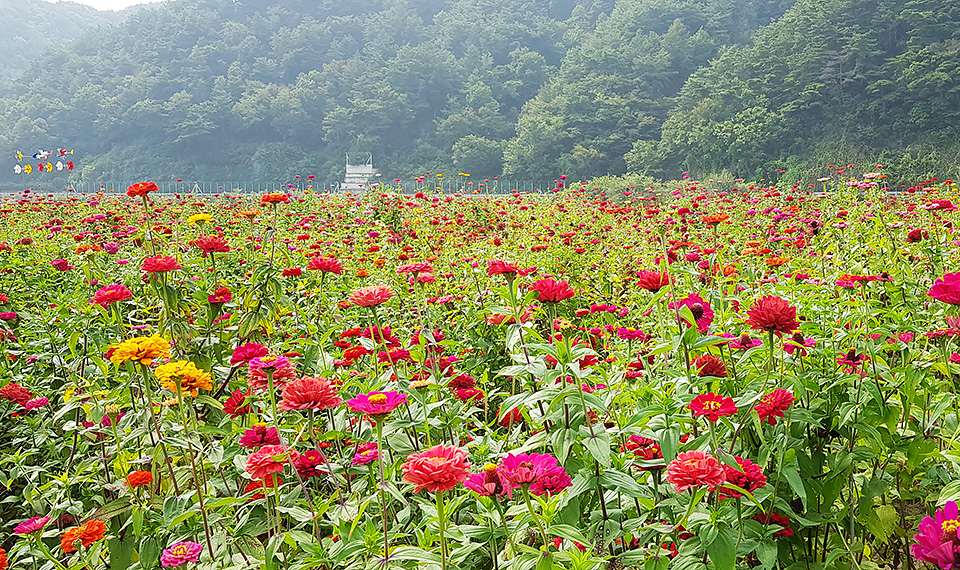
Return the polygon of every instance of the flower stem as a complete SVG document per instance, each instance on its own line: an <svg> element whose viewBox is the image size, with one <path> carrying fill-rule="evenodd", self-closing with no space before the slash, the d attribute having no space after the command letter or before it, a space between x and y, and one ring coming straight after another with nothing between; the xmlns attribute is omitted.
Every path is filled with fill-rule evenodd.
<svg viewBox="0 0 960 570"><path fill-rule="evenodd" d="M523 485L522 491L526 505L540 532L543 541L545 552L549 547L549 542L545 531L539 519L533 509L527 485Z"/></svg>
<svg viewBox="0 0 960 570"><path fill-rule="evenodd" d="M382 518L384 534L384 559L387 560L389 556L389 547L386 506L384 492L384 488L385 482L383 466L383 456L384 450L382 442L382 419L376 423L376 427L378 446L378 462L380 477L379 493L381 505Z"/></svg>
<svg viewBox="0 0 960 570"><path fill-rule="evenodd" d="M443 491L438 491L437 494L436 499L438 518L438 525L441 550L441 570L446 570L447 552L447 547L444 533L445 527L445 521L443 495Z"/></svg>

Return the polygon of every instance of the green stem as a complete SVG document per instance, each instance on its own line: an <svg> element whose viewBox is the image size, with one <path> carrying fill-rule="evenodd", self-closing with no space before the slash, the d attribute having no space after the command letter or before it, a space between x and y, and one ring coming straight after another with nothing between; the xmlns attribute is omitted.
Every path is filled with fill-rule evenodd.
<svg viewBox="0 0 960 570"><path fill-rule="evenodd" d="M445 527L445 521L443 497L443 491L438 491L436 499L438 518L438 525L441 550L441 570L446 570L447 552L447 547L444 533Z"/></svg>
<svg viewBox="0 0 960 570"><path fill-rule="evenodd" d="M384 492L385 480L383 466L383 460L384 452L382 434L382 419L376 421L376 427L378 446L378 464L380 476L380 483L378 493L380 498L384 536L384 544L385 548L384 555L384 560L387 560L389 556L389 547L386 506Z"/></svg>
<svg viewBox="0 0 960 570"><path fill-rule="evenodd" d="M539 519L533 509L529 494L528 485L522 486L522 491L527 508L538 528L543 541L545 551L549 550L549 541L546 533Z"/></svg>

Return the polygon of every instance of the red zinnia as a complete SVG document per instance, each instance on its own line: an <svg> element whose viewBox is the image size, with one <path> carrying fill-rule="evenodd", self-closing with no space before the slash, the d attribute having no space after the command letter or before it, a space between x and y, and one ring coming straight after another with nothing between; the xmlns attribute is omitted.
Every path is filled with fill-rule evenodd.
<svg viewBox="0 0 960 570"><path fill-rule="evenodd" d="M90 303L99 305L105 308L114 303L126 300L131 299L132 295L128 288L121 284L112 284L99 289L94 296Z"/></svg>
<svg viewBox="0 0 960 570"><path fill-rule="evenodd" d="M286 464L296 459L298 456L297 452L282 445L268 445L253 453L248 459L245 465L245 469L252 479L263 479L272 474L278 473L282 473Z"/></svg>
<svg viewBox="0 0 960 570"><path fill-rule="evenodd" d="M416 484L415 493L425 489L432 492L451 490L459 483L467 479L471 465L466 451L460 448L437 445L421 453L408 456L408 460L401 466L404 481Z"/></svg>
<svg viewBox="0 0 960 570"><path fill-rule="evenodd" d="M228 244L223 238L216 236L206 236L189 243L201 250L202 257L206 257L208 254L215 253L226 253L230 251L230 248Z"/></svg>
<svg viewBox="0 0 960 570"><path fill-rule="evenodd" d="M167 272L183 268L181 266L174 257L164 256L156 256L154 257L149 257L144 259L141 269L145 272L150 274Z"/></svg>
<svg viewBox="0 0 960 570"><path fill-rule="evenodd" d="M774 513L758 513L753 516L753 519L765 525L774 524L783 527L781 530L775 532L773 536L776 537L789 537L794 536L794 531L789 525L789 519L781 515Z"/></svg>
<svg viewBox="0 0 960 570"><path fill-rule="evenodd" d="M538 299L543 302L558 302L574 297L575 293L566 281L546 278L532 283L528 288L539 293Z"/></svg>
<svg viewBox="0 0 960 570"><path fill-rule="evenodd" d="M260 200L261 204L270 204L289 203L289 195L284 193L268 193L270 194L263 195Z"/></svg>
<svg viewBox="0 0 960 570"><path fill-rule="evenodd" d="M251 407L247 399L252 397L252 391L244 392L236 388L231 394L224 404L223 408L223 412L235 419L251 412Z"/></svg>
<svg viewBox="0 0 960 570"><path fill-rule="evenodd" d="M673 484L676 491L680 493L692 487L703 486L715 487L721 485L725 480L724 471L715 457L700 451L694 450L679 453L674 461L670 462L667 468L668 473L666 477L667 481Z"/></svg>
<svg viewBox="0 0 960 570"><path fill-rule="evenodd" d="M129 474L126 478L126 484L130 489L136 488L150 484L154 479L151 471L140 470Z"/></svg>
<svg viewBox="0 0 960 570"><path fill-rule="evenodd" d="M313 271L328 272L338 274L338 275L343 273L344 269L340 261L334 258L314 257L308 261L307 269Z"/></svg>
<svg viewBox="0 0 960 570"><path fill-rule="evenodd" d="M754 407L760 418L761 422L765 421L772 425L776 425L777 421L776 418L783 418L786 410L794 403L795 399L792 393L784 389L777 389L770 393L763 396L759 404Z"/></svg>
<svg viewBox="0 0 960 570"><path fill-rule="evenodd" d="M230 289L227 287L219 287L213 294L208 296L208 303L213 304L222 304L230 302L232 299L232 295Z"/></svg>
<svg viewBox="0 0 960 570"><path fill-rule="evenodd" d="M767 482L767 478L763 472L762 467L745 458L734 456L740 469L737 469L726 464L722 466L725 473L726 482L741 488L751 493L758 489L762 488ZM721 498L735 498L744 496L738 491L723 487L719 489L719 494Z"/></svg>
<svg viewBox="0 0 960 570"><path fill-rule="evenodd" d="M141 182L128 186L126 194L132 197L144 197L150 192L155 192L160 190L153 180L149 182Z"/></svg>
<svg viewBox="0 0 960 570"><path fill-rule="evenodd" d="M636 272L637 281L636 282L638 287L653 292L657 292L664 287L668 286L670 282L669 275L658 271L643 270Z"/></svg>
<svg viewBox="0 0 960 570"><path fill-rule="evenodd" d="M771 296L766 296L757 300L747 312L748 316L747 323L752 329L772 332L779 336L785 333L790 334L800 326L796 316L796 308L792 306L785 300L779 297Z"/></svg>
<svg viewBox="0 0 960 570"><path fill-rule="evenodd" d="M725 396L721 396L711 392L709 393L696 396L691 403L686 406L692 411L694 417L701 416L706 416L709 421L714 422L718 421L719 417L731 416L737 412L737 408L732 398Z"/></svg>
<svg viewBox="0 0 960 570"><path fill-rule="evenodd" d="M716 377L723 378L727 377L727 373L724 362L720 359L710 354L705 354L696 358L692 364L695 369L698 377Z"/></svg>
<svg viewBox="0 0 960 570"><path fill-rule="evenodd" d="M284 388L278 408L285 411L310 409L321 410L341 405L342 401L337 392L337 387L325 378L304 377L290 383Z"/></svg>

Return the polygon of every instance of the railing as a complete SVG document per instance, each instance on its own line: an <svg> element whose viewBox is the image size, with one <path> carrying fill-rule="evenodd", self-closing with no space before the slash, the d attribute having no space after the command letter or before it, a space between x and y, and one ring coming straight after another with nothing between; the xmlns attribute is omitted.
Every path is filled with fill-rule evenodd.
<svg viewBox="0 0 960 570"><path fill-rule="evenodd" d="M340 181L328 182L302 179L292 183L269 183L253 181L161 181L156 183L162 194L173 194L207 196L217 194L261 194L277 192L301 193L305 191L316 193L339 192ZM555 187L552 182L528 180L492 180L488 182L469 182L462 180L420 181L382 182L383 186L391 191L411 195L421 191L428 195L439 191L445 193L479 194L540 193L549 192ZM71 192L84 194L103 193L125 193L128 186L138 181L79 182L47 181L36 179L28 186L8 184L0 185L3 193L18 192L29 187L32 193L56 193ZM378 188L378 182L372 182L362 190Z"/></svg>

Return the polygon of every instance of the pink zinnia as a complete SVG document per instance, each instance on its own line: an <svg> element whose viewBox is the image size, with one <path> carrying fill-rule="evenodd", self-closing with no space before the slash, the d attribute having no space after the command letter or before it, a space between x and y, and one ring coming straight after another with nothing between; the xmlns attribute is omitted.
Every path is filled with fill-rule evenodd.
<svg viewBox="0 0 960 570"><path fill-rule="evenodd" d="M393 391L387 392L379 392L375 391L367 394L361 394L347 401L346 404L352 411L365 414L375 421L386 419L395 409L408 401L407 395Z"/></svg>
<svg viewBox="0 0 960 570"><path fill-rule="evenodd" d="M178 567L190 563L195 563L199 558L202 551L202 546L195 542L186 541L178 543L163 551L160 558L163 567Z"/></svg>
<svg viewBox="0 0 960 570"><path fill-rule="evenodd" d="M956 502L952 501L947 501L943 508L936 511L934 517L924 517L918 526L919 533L913 536L917 543L911 546L912 553L918 560L935 564L946 570L950 569L954 566L960 564L960 548L958 534L960 527L960 511Z"/></svg>
<svg viewBox="0 0 960 570"><path fill-rule="evenodd" d="M253 453L247 460L245 465L245 469L252 479L264 479L270 475L283 472L285 465L298 456L297 452L282 445L268 445Z"/></svg>
<svg viewBox="0 0 960 570"><path fill-rule="evenodd" d="M678 454L675 460L669 463L667 467L668 472L666 480L674 485L676 492L680 493L692 487L704 486L713 487L721 485L725 480L724 471L715 457L700 451L693 450Z"/></svg>
<svg viewBox="0 0 960 570"><path fill-rule="evenodd" d="M696 326L701 334L706 334L714 318L714 314L708 302L702 299L699 295L693 294L676 303L673 302L669 303L668 308L673 309L677 307L681 308L685 305L690 308L694 318Z"/></svg>
<svg viewBox="0 0 960 570"><path fill-rule="evenodd" d="M342 401L338 394L337 387L325 378L304 377L293 381L284 388L278 408L285 411L310 409L321 410L341 405Z"/></svg>
<svg viewBox="0 0 960 570"><path fill-rule="evenodd" d="M352 304L361 307L370 307L382 304L388 301L393 296L393 292L386 285L374 285L372 286L362 287L351 292L348 300Z"/></svg>
<svg viewBox="0 0 960 570"><path fill-rule="evenodd" d="M52 517L46 516L37 516L39 517L34 517L17 525L14 529L14 533L19 535L30 534L43 529L50 521Z"/></svg>
<svg viewBox="0 0 960 570"><path fill-rule="evenodd" d="M522 453L517 455L509 454L501 460L499 465L501 474L506 480L518 486L531 485L547 474L555 471L559 466L556 458L548 454L532 454Z"/></svg>
<svg viewBox="0 0 960 570"><path fill-rule="evenodd" d="M112 284L99 289L94 296L90 303L99 305L105 308L114 303L130 299L132 298L132 294L127 287L121 284Z"/></svg>
<svg viewBox="0 0 960 570"><path fill-rule="evenodd" d="M378 459L379 455L378 447L376 442L367 442L359 445L353 458L352 459L352 465L357 466L366 465L375 461Z"/></svg>
<svg viewBox="0 0 960 570"><path fill-rule="evenodd" d="M516 486L503 477L499 467L495 464L487 464L482 472L478 473L472 474L464 481L464 486L482 496L506 495L508 498L512 498L512 491Z"/></svg>
<svg viewBox="0 0 960 570"><path fill-rule="evenodd" d="M403 480L417 485L414 492L419 492L424 489L433 492L452 490L457 484L464 481L469 475L470 464L467 452L461 448L438 445L420 453L408 456L408 460L402 464Z"/></svg>
<svg viewBox="0 0 960 570"><path fill-rule="evenodd" d="M936 280L933 286L928 290L927 295L932 298L951 305L960 305L960 272L946 274Z"/></svg>
<svg viewBox="0 0 960 570"><path fill-rule="evenodd" d="M49 404L48 398L44 397L38 397L30 400L23 404L24 408L27 410L34 410Z"/></svg>
<svg viewBox="0 0 960 570"><path fill-rule="evenodd" d="M255 358L269 355L269 350L263 345L256 343L246 343L239 346L234 350L230 360L231 366L236 366L240 364L245 364Z"/></svg>
<svg viewBox="0 0 960 570"><path fill-rule="evenodd" d="M296 372L293 363L284 356L268 356L252 358L248 364L248 385L251 389L260 390L268 388L269 380L268 373L272 371L273 384L275 389L281 388L288 382L296 378Z"/></svg>
<svg viewBox="0 0 960 570"><path fill-rule="evenodd" d="M281 444L276 427L268 427L262 424L256 424L245 431L239 442L239 446L247 449L256 449L270 445L279 445Z"/></svg>

